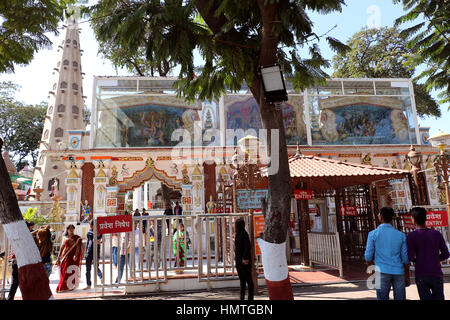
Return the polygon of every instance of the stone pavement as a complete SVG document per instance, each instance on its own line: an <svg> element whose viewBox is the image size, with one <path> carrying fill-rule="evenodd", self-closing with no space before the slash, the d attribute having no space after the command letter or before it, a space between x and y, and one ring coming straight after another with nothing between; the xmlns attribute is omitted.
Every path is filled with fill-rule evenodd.
<svg viewBox="0 0 450 320"><path fill-rule="evenodd" d="M294 300L332 300L336 301L351 300L376 300L376 291L368 289L365 281L357 282L346 282L331 284L312 284L304 285L293 284ZM195 292L181 292L163 293L141 296L113 296L101 298L93 298L88 300L98 299L105 300L238 300L239 296L239 289L234 288L230 289L215 289L211 291ZM412 284L406 288L406 294L407 300L419 300L416 286L412 278ZM267 289L263 286L255 296L255 300L268 300ZM446 299L450 299L450 277L446 277L444 285ZM393 298L391 289L391 299Z"/></svg>

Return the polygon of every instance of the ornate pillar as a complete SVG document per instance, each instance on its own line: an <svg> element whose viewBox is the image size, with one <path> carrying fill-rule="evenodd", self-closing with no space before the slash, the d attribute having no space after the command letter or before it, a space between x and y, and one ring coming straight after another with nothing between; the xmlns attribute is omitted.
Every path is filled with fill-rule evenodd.
<svg viewBox="0 0 450 320"><path fill-rule="evenodd" d="M193 204L192 213L195 214L200 214L204 212L204 206L205 208L204 201L204 189L203 174L200 169L199 165L195 165L192 174L192 188Z"/></svg>
<svg viewBox="0 0 450 320"><path fill-rule="evenodd" d="M79 222L78 219L80 213L81 203L81 191L82 185L81 180L82 172L81 168L84 163L84 157L64 157L63 160L67 170L67 177L65 181L67 198L66 218L66 222Z"/></svg>
<svg viewBox="0 0 450 320"><path fill-rule="evenodd" d="M92 157L91 159L95 167L94 171L95 173L93 182L94 186L94 199L93 210L94 218L101 216L105 216L107 212L106 207L106 201L108 180L109 168L112 162L110 158L106 157L96 157L93 159Z"/></svg>
<svg viewBox="0 0 450 320"><path fill-rule="evenodd" d="M193 202L192 185L191 180L189 176L188 170L186 165L183 165L182 174L182 182L183 180L182 189L182 196L181 200L183 208L183 214L191 214L193 210Z"/></svg>
<svg viewBox="0 0 450 320"><path fill-rule="evenodd" d="M115 186L111 186L106 188L107 189L106 204L107 215L115 215L118 213L119 199L118 200L119 194L119 187Z"/></svg>

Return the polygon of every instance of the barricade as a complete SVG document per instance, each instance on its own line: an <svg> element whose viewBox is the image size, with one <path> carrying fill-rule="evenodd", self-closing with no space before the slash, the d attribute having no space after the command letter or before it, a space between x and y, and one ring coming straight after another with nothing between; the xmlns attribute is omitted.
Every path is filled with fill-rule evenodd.
<svg viewBox="0 0 450 320"><path fill-rule="evenodd" d="M324 233L308 232L308 238L309 258L311 267L315 263L321 264L339 270L340 277L344 276L343 275L343 267L339 237L339 233Z"/></svg>
<svg viewBox="0 0 450 320"><path fill-rule="evenodd" d="M128 286L164 283L168 281L168 276L173 277L179 273L187 273L191 276L197 277L199 282L203 281L238 280L234 259L234 224L237 218L244 218L248 229L248 213L228 214L171 215L133 216L133 224L132 231L119 234L104 234L99 250L94 250L94 261L93 265L94 273L99 268L103 275L101 280L94 276L93 283L95 288L103 289L120 286ZM97 219L94 219L94 239L97 239ZM182 224L185 232L179 232ZM118 277L121 272L122 276Z"/></svg>

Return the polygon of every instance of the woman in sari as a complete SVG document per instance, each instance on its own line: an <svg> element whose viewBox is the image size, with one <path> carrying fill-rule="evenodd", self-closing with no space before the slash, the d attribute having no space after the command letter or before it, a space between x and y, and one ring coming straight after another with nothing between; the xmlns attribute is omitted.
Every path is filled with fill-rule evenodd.
<svg viewBox="0 0 450 320"><path fill-rule="evenodd" d="M55 292L59 293L74 290L78 285L81 272L80 271L80 267L82 259L82 241L80 237L74 233L75 226L71 224L66 228L66 233L65 235L67 238L61 248L55 265L59 265L60 273L60 280Z"/></svg>
<svg viewBox="0 0 450 320"><path fill-rule="evenodd" d="M183 224L179 224L178 229L173 236L173 250L175 258L175 267L184 267L185 265L185 258L186 250L185 241L188 241L188 237L186 233L186 240L185 237L184 226ZM179 273L183 273L183 270L177 270L174 272Z"/></svg>

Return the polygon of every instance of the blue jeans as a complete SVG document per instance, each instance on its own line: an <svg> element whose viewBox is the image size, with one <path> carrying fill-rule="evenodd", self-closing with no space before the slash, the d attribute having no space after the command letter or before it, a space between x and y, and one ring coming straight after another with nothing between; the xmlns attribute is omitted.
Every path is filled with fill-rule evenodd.
<svg viewBox="0 0 450 320"><path fill-rule="evenodd" d="M415 280L420 299L421 300L444 300L443 278L437 277L430 277L426 276L422 277L416 277Z"/></svg>
<svg viewBox="0 0 450 320"><path fill-rule="evenodd" d="M115 282L117 283L121 281L125 264L126 261L125 256L126 255L120 255L120 262L119 273L118 277ZM130 265L129 257L130 259L130 255L128 253L128 262Z"/></svg>
<svg viewBox="0 0 450 320"><path fill-rule="evenodd" d="M50 277L50 276L52 272L53 264L50 262L46 262L48 263L44 263L44 268L48 277Z"/></svg>
<svg viewBox="0 0 450 320"><path fill-rule="evenodd" d="M116 268L118 264L118 247L113 247L112 250L112 254L113 264Z"/></svg>
<svg viewBox="0 0 450 320"><path fill-rule="evenodd" d="M406 300L405 279L404 274L398 275L379 273L379 283L376 290L378 300L389 300L389 296L391 285L393 288L394 300Z"/></svg>

